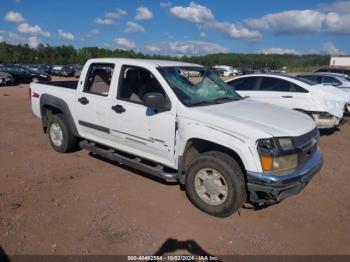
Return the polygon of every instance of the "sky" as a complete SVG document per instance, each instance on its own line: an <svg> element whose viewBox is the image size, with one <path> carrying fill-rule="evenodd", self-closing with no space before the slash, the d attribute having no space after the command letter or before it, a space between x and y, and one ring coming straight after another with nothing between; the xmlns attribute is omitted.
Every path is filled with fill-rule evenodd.
<svg viewBox="0 0 350 262"><path fill-rule="evenodd" d="M221 52L246 53L308 54L315 53L338 55L337 54L350 54L350 1L309 0L305 1L287 0L247 0L243 1L217 0L196 0L192 1L176 0L169 1L147 0L46 0L0 0L0 41L15 44L26 44L35 49L40 43L52 45L72 45L77 48L88 46L95 46L112 49L118 48L138 51L151 54L164 54L177 56L188 55L202 55Z"/></svg>

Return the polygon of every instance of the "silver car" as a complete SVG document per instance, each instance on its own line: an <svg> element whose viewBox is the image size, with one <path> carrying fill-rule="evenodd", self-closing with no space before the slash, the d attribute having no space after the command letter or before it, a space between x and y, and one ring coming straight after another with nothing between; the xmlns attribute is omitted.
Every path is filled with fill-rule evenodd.
<svg viewBox="0 0 350 262"><path fill-rule="evenodd" d="M7 85L12 84L14 83L14 79L12 75L4 72L0 72L0 85Z"/></svg>
<svg viewBox="0 0 350 262"><path fill-rule="evenodd" d="M347 75L335 73L321 72L317 73L301 74L296 77L301 78L302 78L310 80L316 83L326 85L330 85L338 88L346 92L350 92L350 77Z"/></svg>

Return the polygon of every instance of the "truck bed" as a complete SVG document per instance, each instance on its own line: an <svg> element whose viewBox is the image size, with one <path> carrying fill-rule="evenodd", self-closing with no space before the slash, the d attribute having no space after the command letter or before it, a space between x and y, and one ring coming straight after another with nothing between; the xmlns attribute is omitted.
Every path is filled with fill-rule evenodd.
<svg viewBox="0 0 350 262"><path fill-rule="evenodd" d="M79 80L76 80L72 81L59 81L43 82L39 82L40 84L44 84L50 86L60 87L70 89L76 90L78 85Z"/></svg>

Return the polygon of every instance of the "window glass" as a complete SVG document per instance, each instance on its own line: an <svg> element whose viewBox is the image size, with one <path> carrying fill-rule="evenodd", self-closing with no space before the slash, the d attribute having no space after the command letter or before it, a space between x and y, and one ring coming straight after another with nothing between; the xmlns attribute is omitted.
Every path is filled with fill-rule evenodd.
<svg viewBox="0 0 350 262"><path fill-rule="evenodd" d="M322 79L322 83L325 84L340 85L341 85L341 82L336 79L336 78L328 76L323 76Z"/></svg>
<svg viewBox="0 0 350 262"><path fill-rule="evenodd" d="M260 86L260 90L263 91L269 91L286 92L290 92L291 90L291 83L282 79L274 78L264 77L261 82Z"/></svg>
<svg viewBox="0 0 350 262"><path fill-rule="evenodd" d="M108 96L109 91L114 69L114 64L92 64L89 69L88 75L85 86L84 91L85 92L95 94L97 95Z"/></svg>
<svg viewBox="0 0 350 262"><path fill-rule="evenodd" d="M143 68L131 66L123 66L121 74L121 78L119 83L118 94L118 98L121 99L136 103L142 103L145 93L151 93L151 92L164 94L163 95L165 98L166 96L165 92L157 80L152 73L147 70Z"/></svg>
<svg viewBox="0 0 350 262"><path fill-rule="evenodd" d="M235 101L242 99L233 89L233 88L226 83L215 73L209 69L201 67L160 67L158 69L176 95L185 106L204 106Z"/></svg>
<svg viewBox="0 0 350 262"><path fill-rule="evenodd" d="M291 83L291 90L292 92L303 93L308 93L308 90L305 89L301 87L300 86L293 83Z"/></svg>
<svg viewBox="0 0 350 262"><path fill-rule="evenodd" d="M233 87L236 91L251 91L255 89L256 83L258 79L258 77L249 77L247 78L242 78L228 82L229 85Z"/></svg>

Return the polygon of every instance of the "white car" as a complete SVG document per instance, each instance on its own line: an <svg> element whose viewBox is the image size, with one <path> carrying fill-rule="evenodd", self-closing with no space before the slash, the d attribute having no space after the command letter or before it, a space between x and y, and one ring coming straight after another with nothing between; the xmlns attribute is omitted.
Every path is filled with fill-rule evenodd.
<svg viewBox="0 0 350 262"><path fill-rule="evenodd" d="M238 210L247 201L256 205L276 203L289 196L294 195L301 191L319 170L323 162L321 152L317 145L318 131L314 122L310 117L298 112L242 98L236 93L212 71L201 66L182 62L111 58L89 60L84 66L79 81L40 83L31 83L30 88L31 106L34 114L41 119L44 131L47 135L53 149L61 153L76 150L78 146L109 159L142 171L167 181L178 182L185 186L187 195L195 206L211 215L222 217L227 216ZM182 75L181 71L199 71L201 77L189 79ZM118 175L114 183L118 183Z"/></svg>
<svg viewBox="0 0 350 262"><path fill-rule="evenodd" d="M343 116L346 105L350 100L349 95L331 86L323 86L307 80L287 75L263 74L252 74L225 81L236 90L235 91L243 97L253 99L262 102L272 104L291 109L303 112L313 117L319 129L324 129L333 128L339 124Z"/></svg>
<svg viewBox="0 0 350 262"><path fill-rule="evenodd" d="M231 66L221 65L215 65L217 66L213 66L213 68L222 70L222 76L227 77L238 75L238 73L239 73L237 69L235 69Z"/></svg>

